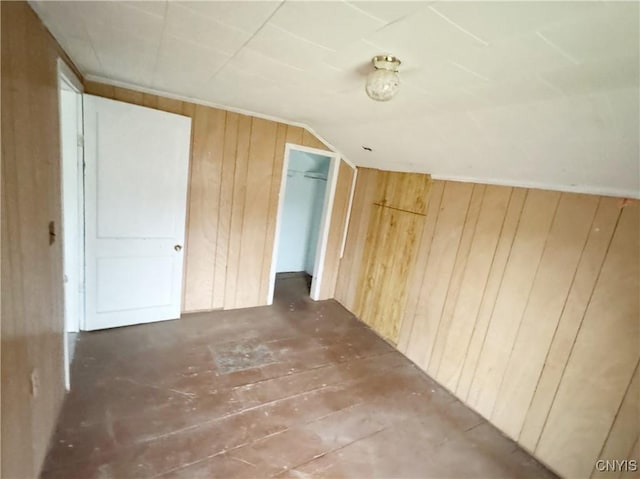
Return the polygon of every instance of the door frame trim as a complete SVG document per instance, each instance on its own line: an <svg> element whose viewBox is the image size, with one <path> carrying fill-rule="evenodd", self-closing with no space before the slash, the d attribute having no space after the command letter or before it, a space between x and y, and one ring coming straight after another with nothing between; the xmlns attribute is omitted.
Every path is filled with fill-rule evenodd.
<svg viewBox="0 0 640 479"><path fill-rule="evenodd" d="M63 275L61 279L63 286L63 343L64 379L66 391L70 389L71 346L69 342L69 334L71 330L65 304L66 294L64 247L65 241L69 236L70 232L64 230L64 220L65 213L64 206L64 160L62 115L61 111L63 88L73 91L79 98L79 108L76 129L79 142L83 134L83 104L82 95L84 91L83 84L73 71L62 58L57 58L57 67L58 114L59 128L60 159L59 164L60 168L61 224L58 228L61 233L62 247L62 269ZM78 235L78 242L79 250L77 251L79 268L78 275L78 294L79 303L77 323L73 329L77 332L81 330L84 322L84 195L84 174L83 167L84 147L78 144L78 156L77 160L78 174L78 202L81 207L78 216L79 231L74 232Z"/></svg>
<svg viewBox="0 0 640 479"><path fill-rule="evenodd" d="M271 262L269 287L266 300L268 305L273 304L278 253L280 242L280 235L282 220L287 176L290 154L292 150L315 154L329 158L330 163L323 207L316 250L316 257L314 263L314 273L311 286L310 295L311 299L316 300L320 299L321 284L323 279L324 267L328 238L341 158L339 154L335 152L308 147L286 142L278 202L274 240Z"/></svg>

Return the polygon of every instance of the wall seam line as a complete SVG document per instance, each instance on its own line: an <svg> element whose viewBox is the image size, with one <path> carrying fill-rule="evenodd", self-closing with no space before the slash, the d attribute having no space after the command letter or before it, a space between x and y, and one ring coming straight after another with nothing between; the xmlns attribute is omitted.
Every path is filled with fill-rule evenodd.
<svg viewBox="0 0 640 479"><path fill-rule="evenodd" d="M524 309L521 313L509 355L502 373L502 376L497 390L497 394L492 406L489 418L493 419L504 383L509 363L510 365L514 353L518 338L520 334L523 321L530 304L532 292L537 279L544 256L546 252L550 234L554 225L562 198L563 194L559 194L555 206L553 215L546 233L544 243L536 268L527 296Z"/></svg>
<svg viewBox="0 0 640 479"><path fill-rule="evenodd" d="M605 253L601 262L599 270L584 311L582 315L578 329L571 346L569 355L563 367L563 370L555 390L551 404L545 416L545 420L539 436L534 447L532 452L536 453L540 445L540 442L544 434L548 421L551 412L564 377L567 367L571 360L577 339L579 337L582 326L587 313L594 293L599 282L603 266L609 254L612 242L618 227L622 213L622 209L620 209Z"/></svg>
<svg viewBox="0 0 640 479"><path fill-rule="evenodd" d="M586 235L582 248L582 250L573 275L567 294L565 297L562 308L559 314L553 334L546 353L543 365L539 372L535 387L530 399L528 407L518 433L518 441L519 443L526 420L529 413L540 384L549 356L553 344L555 339L564 313L566 309L567 302L574 286L578 271L582 262L587 245L593 229L594 223L601 205L601 198L598 198L598 204L594 211L591 221L589 231L590 233Z"/></svg>
<svg viewBox="0 0 640 479"><path fill-rule="evenodd" d="M499 243L503 232L507 217L507 214L512 201L514 188L510 188L509 198L503 217L500 229L493 252L491 263L487 272L483 288L482 298L485 298L486 294L486 290L490 275L495 263L495 258ZM460 385L460 381L467 362L469 350L477 325L483 301L481 298L475 317L470 338L466 348L461 370L460 369L454 390L458 396L458 389ZM466 402L466 395L465 400Z"/></svg>
<svg viewBox="0 0 640 479"><path fill-rule="evenodd" d="M238 253L236 273L236 285L234 289L234 308L238 308L238 293L239 289L237 286L239 273L240 259L242 256L242 240L244 231L245 215L247 195L246 186L249 173L249 167L251 155L251 147L253 132L253 117L249 117L250 119L248 141L246 157L246 165L243 183L245 186L244 196L242 202L240 228L240 236L239 234L240 241L238 247ZM239 144L238 140L237 144Z"/></svg>
<svg viewBox="0 0 640 479"><path fill-rule="evenodd" d="M472 242L476 232L476 228L484 200L484 185L473 185L467 206L467 210L464 216L464 221L462 224L462 230L460 234L460 239L451 271L451 275L449 278L449 282L440 313L440 318L434 339L433 345L427 366L430 367L433 360L439 333L442 325L443 316L449 298L453 277L459 260L462 244L467 223L472 206L473 200L473 196L477 188L483 188L482 197L478 210L478 214L472 228L471 237ZM471 251L471 243L469 243L469 249L466 256L463 260L464 264L462 268L462 280L464 279L464 275L467 270L467 263L469 259L469 251ZM454 293L452 317L458 302L458 298L460 294L460 288L458 288L458 292ZM437 365L437 370L432 373L435 378L439 370L444 350L440 355L440 360ZM445 348L450 329L444 333L444 343L442 347Z"/></svg>
<svg viewBox="0 0 640 479"><path fill-rule="evenodd" d="M228 112L224 111L224 126L222 136L222 144L220 150L220 185L218 193L217 211L216 238L215 248L213 254L213 259L214 265L213 269L212 286L210 302L210 306L213 310L216 296L216 283L217 273L219 266L217 259L218 259L218 250L220 243L220 213L222 201L222 197L224 173L224 155L225 149L227 128Z"/></svg>
<svg viewBox="0 0 640 479"><path fill-rule="evenodd" d="M510 243L509 250L504 266L502 269L500 280L493 303L489 317L486 330L485 330L481 347L480 352L478 356L478 360L475 365L471 383L470 384L465 401L468 403L471 392L476 381L477 368L486 344L486 338L492 322L495 311L495 307L501 291L504 279L504 275L510 260L514 243L519 230L523 212L528 198L529 190L527 189L525 193L525 197L519 212L517 223Z"/></svg>
<svg viewBox="0 0 640 479"><path fill-rule="evenodd" d="M434 225L429 245L429 249L427 253L425 266L421 276L422 276L419 286L421 290L425 280L431 257L431 253L434 239L438 225L441 207L445 189L448 182L446 180L439 195L435 221L434 219ZM407 354L413 341L415 324L418 313L418 306L420 303L421 292L419 291L415 299L415 307L413 307L413 317L407 343Z"/></svg>

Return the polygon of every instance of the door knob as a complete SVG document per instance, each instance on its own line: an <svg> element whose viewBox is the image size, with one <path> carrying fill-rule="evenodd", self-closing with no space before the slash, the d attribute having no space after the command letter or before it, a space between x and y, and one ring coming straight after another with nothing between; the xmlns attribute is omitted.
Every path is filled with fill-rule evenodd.
<svg viewBox="0 0 640 479"><path fill-rule="evenodd" d="M175 251L180 251L182 248L182 246L180 245L175 245L174 247Z"/></svg>

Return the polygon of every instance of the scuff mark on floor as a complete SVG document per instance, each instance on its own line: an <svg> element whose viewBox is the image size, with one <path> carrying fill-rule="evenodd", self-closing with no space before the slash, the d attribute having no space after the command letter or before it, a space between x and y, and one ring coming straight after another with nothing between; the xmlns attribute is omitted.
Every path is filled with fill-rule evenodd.
<svg viewBox="0 0 640 479"><path fill-rule="evenodd" d="M264 343L258 344L239 344L235 343L230 349L225 349L215 350L210 348L216 365L219 371L224 374L251 369L274 363L276 362L274 354Z"/></svg>

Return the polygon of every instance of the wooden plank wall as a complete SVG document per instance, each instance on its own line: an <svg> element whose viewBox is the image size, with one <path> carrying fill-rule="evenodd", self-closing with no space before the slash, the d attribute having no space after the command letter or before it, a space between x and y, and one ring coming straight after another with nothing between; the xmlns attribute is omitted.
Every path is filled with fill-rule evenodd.
<svg viewBox="0 0 640 479"><path fill-rule="evenodd" d="M54 221L59 232L62 225L57 69L57 58L63 58L73 67L68 58L26 2L0 2L1 29L2 165L1 190L2 194L1 391L0 477L31 478L38 475L64 394L62 246L59 240L49 246L49 222ZM275 221L285 141L326 150L320 141L304 129L102 84L87 82L86 87L90 93L189 116L194 120L192 147L187 256L187 309L251 306L265 303L269 272L266 258L271 258ZM342 189L351 186L352 170L341 167L336 198L349 197ZM325 269L337 271L339 250L328 249ZM331 235L343 236L344 219L332 226ZM336 201L334 217L339 219L345 210L344 201ZM331 278L323 287L332 292Z"/></svg>
<svg viewBox="0 0 640 479"><path fill-rule="evenodd" d="M355 311L357 287L359 281L366 236L377 184L377 177L379 170L364 168L358 168L356 183L344 252L340 264L335 293L335 298L350 311Z"/></svg>
<svg viewBox="0 0 640 479"><path fill-rule="evenodd" d="M62 226L58 97L57 82L57 59L61 57L71 64L55 41L26 2L0 2L1 30L1 71L2 201L1 364L1 478L32 478L38 475L64 394L63 353L63 317L62 246L59 240L49 245L49 222L54 221L58 232Z"/></svg>
<svg viewBox="0 0 640 479"><path fill-rule="evenodd" d="M422 234L413 269L408 272L407 301L399 332L398 349L436 380L561 475L567 477L600 477L594 467L597 459L638 459L639 410L640 308L639 301L640 203L616 198L477 184L434 181L428 193ZM353 278L375 264L366 254L371 236L386 234L366 206L375 194L378 173L359 170L346 252L341 264L336 297L357 315L359 294L364 294L362 283L354 285ZM413 247L410 239L395 245L396 251ZM384 337L389 333L375 322L370 324ZM369 297L383 297L385 292L378 288Z"/></svg>
<svg viewBox="0 0 640 479"><path fill-rule="evenodd" d="M375 182L375 188L368 189L366 199L361 195L354 199L355 207L367 209L367 213L358 215L353 221L355 230L351 235L362 235L365 244L352 241L346 245L345 250L350 252L346 257L353 256L353 248L362 249L361 261L363 265L358 274L353 274L351 278L353 290L349 301L355 314L381 334L384 338L396 344L398 340L399 330L405 307L408 273L415 259L424 221L429 180L429 176L368 170L360 170L365 178L361 181ZM363 218L369 218L366 229L361 222ZM402 244L403 248L398 248L397 244Z"/></svg>
<svg viewBox="0 0 640 479"><path fill-rule="evenodd" d="M88 81L84 83L87 93L189 116L193 120L185 260L183 311L188 312L258 306L267 304L268 287L285 147L285 142L330 151L321 141L302 128L201 105L171 99L113 86ZM321 293L323 298L333 297L339 261L340 249L354 170L341 160L334 202Z"/></svg>
<svg viewBox="0 0 640 479"><path fill-rule="evenodd" d="M328 238L322 276L323 278L318 299L321 300L334 298L340 262L342 244L347 226L346 222L348 213L349 203L355 170L342 161L339 166L338 177L334 199L334 205L329 227Z"/></svg>

